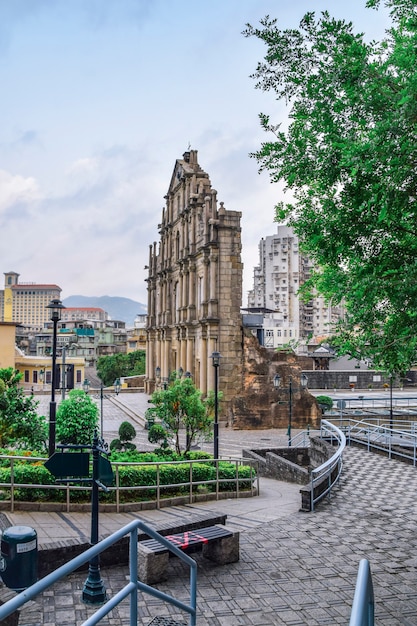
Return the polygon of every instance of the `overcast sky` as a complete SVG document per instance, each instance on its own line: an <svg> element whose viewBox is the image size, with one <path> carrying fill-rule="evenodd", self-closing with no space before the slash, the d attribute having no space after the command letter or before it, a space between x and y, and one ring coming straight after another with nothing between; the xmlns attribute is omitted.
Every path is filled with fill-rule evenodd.
<svg viewBox="0 0 417 626"><path fill-rule="evenodd" d="M278 18L281 27L296 27L306 10L328 10L333 14L353 21L357 29L380 39L389 23L385 13L365 9L365 0L222 0L0 0L0 272L18 271L21 282L58 283L63 295L122 296L147 303L145 273L150 244L159 238L157 228L175 161L190 147L198 151L199 161L228 210L241 210L244 271L243 304L247 304L247 292L252 286L253 267L258 263L258 240L275 232L273 206L282 198L280 188L270 184L267 174L259 175L256 161L247 155L268 138L259 128L258 113L269 113L275 122L285 118L285 109L270 95L255 89L250 75L266 51L260 41L241 36L247 21L256 26L264 15Z"/></svg>

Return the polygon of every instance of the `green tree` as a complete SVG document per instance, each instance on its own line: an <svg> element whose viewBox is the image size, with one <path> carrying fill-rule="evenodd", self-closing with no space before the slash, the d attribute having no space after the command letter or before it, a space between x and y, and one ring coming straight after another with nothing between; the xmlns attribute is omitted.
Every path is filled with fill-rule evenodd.
<svg viewBox="0 0 417 626"><path fill-rule="evenodd" d="M82 390L75 389L70 391L67 399L61 402L58 408L56 418L56 425L57 439L60 443L71 444L92 444L94 432L98 425L98 407L88 395Z"/></svg>
<svg viewBox="0 0 417 626"><path fill-rule="evenodd" d="M335 303L344 300L347 315L339 324L336 341L340 352L347 352L358 358L368 357L376 367L392 372L404 372L415 362L417 341L417 143L417 16L415 0L385 0L383 4L391 9L392 27L381 42L366 42L364 35L355 33L351 23L334 19L325 11L318 19L314 13L307 13L297 29L279 30L276 20L265 17L259 29L247 24L244 35L257 37L265 43L267 50L254 75L257 88L273 92L289 106L289 127L281 129L265 114L260 115L261 126L274 138L263 144L255 155L262 169L268 171L273 182L284 181L290 199L276 206L276 221L288 221L299 236L303 251L313 258L319 268L303 288L306 299L316 289ZM381 4L378 0L369 0L366 7L375 9Z"/></svg>
<svg viewBox="0 0 417 626"><path fill-rule="evenodd" d="M97 372L104 385L109 386L113 384L116 379L126 376L142 375L145 374L146 356L146 352L142 350L126 353L128 354L122 353L100 357L97 362Z"/></svg>
<svg viewBox="0 0 417 626"><path fill-rule="evenodd" d="M0 447L10 447L23 448L43 452L46 448L48 429L46 418L37 414L38 403L33 396L25 396L24 389L18 385L23 375L12 368L0 369Z"/></svg>
<svg viewBox="0 0 417 626"><path fill-rule="evenodd" d="M111 441L110 446L110 450L119 450L131 451L136 449L136 445L131 442L136 436L136 431L134 427L131 423L125 421L121 423L118 432L119 438Z"/></svg>
<svg viewBox="0 0 417 626"><path fill-rule="evenodd" d="M191 378L179 378L173 377L167 389L156 390L151 397L151 402L155 405L147 410L147 417L156 417L162 422L168 433L169 437L173 437L175 442L175 449L178 454L187 453L198 435L207 435L211 430L213 421L211 415L212 405L211 401L203 401L201 392L195 386ZM184 450L181 449L180 435L182 429L186 433Z"/></svg>

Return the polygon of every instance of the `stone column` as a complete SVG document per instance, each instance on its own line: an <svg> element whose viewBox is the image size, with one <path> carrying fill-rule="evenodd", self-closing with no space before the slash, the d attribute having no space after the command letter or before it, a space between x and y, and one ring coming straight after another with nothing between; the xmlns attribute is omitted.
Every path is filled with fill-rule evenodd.
<svg viewBox="0 0 417 626"><path fill-rule="evenodd" d="M218 258L217 254L212 254L210 260L210 285L209 308L209 317L218 317L218 309L217 304L218 300L217 287L218 271L217 267L218 263Z"/></svg>
<svg viewBox="0 0 417 626"><path fill-rule="evenodd" d="M200 362L200 379L199 388L204 396L207 392L207 367L208 363L207 350L207 342L206 338L201 338L201 348L200 353L201 357Z"/></svg>

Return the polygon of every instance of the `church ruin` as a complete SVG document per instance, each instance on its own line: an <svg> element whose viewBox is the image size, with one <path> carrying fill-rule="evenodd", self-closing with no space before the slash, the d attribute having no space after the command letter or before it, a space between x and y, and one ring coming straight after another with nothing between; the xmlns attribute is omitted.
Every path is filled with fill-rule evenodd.
<svg viewBox="0 0 417 626"><path fill-rule="evenodd" d="M197 387L205 394L214 389L214 368L210 357L214 351L220 352L219 388L223 393L223 414L236 393L242 388L242 326L240 308L242 299L241 212L226 210L223 202L218 203L216 190L212 188L209 175L199 166L196 149L184 153L183 158L176 161L159 226L160 241L150 246L148 273L148 298L146 392L151 393L156 387L165 385L173 371L185 375L191 375Z"/></svg>

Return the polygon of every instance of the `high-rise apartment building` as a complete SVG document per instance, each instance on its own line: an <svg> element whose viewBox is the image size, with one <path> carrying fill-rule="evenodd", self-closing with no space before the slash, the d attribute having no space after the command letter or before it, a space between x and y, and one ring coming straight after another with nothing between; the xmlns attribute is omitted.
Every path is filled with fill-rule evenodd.
<svg viewBox="0 0 417 626"><path fill-rule="evenodd" d="M331 335L332 327L341 315L340 307L335 307L327 304L322 297L317 296L304 303L299 296L299 288L309 278L313 268L313 263L308 257L300 253L298 239L291 227L279 224L276 235L264 237L259 243L259 265L254 268L254 279L253 288L248 294L248 309L264 311L264 347L277 347L291 342L305 344L308 339Z"/></svg>
<svg viewBox="0 0 417 626"><path fill-rule="evenodd" d="M0 321L18 323L28 328L35 330L41 330L50 317L50 313L47 307L52 299L60 299L61 292L61 288L54 284L19 283L19 274L15 272L5 272L5 279L4 290L0 290Z"/></svg>

